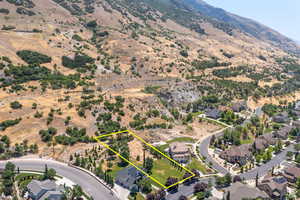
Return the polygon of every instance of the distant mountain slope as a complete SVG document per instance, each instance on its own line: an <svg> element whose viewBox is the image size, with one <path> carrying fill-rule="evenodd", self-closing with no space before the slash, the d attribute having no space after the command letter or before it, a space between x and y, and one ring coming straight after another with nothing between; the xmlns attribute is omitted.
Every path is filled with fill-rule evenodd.
<svg viewBox="0 0 300 200"><path fill-rule="evenodd" d="M300 55L300 49L294 41L272 29L253 20L238 16L239 15L232 14L220 8L213 7L202 0L185 0L185 3L191 6L196 10L200 12L204 15L214 18L222 22L228 23L258 39L263 40L267 40L271 42L275 45L287 51L295 53Z"/></svg>

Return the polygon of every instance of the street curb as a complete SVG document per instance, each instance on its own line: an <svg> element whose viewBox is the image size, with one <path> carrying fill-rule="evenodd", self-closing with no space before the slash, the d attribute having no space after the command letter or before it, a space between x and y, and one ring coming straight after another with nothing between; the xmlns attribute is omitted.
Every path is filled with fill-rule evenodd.
<svg viewBox="0 0 300 200"><path fill-rule="evenodd" d="M117 193L116 191L111 188L98 177L94 174L88 170L82 168L77 166L71 165L73 164L66 163L53 159L48 159L36 158L32 159L12 158L14 159L4 160L3 161L3 162L7 162L20 161L24 160L25 161L31 160L34 161L34 160L39 161L45 161L59 163L61 165L63 165L71 167L75 169L77 169L85 173L86 173L95 179L101 184L112 192L112 196L114 196L119 200L120 200L120 198Z"/></svg>
<svg viewBox="0 0 300 200"><path fill-rule="evenodd" d="M94 174L88 170L85 169L71 164L67 164L68 166L82 171L88 174L95 179L104 186L112 192L112 196L113 194L115 195L117 199L121 199L120 198L115 190L109 186L102 180Z"/></svg>

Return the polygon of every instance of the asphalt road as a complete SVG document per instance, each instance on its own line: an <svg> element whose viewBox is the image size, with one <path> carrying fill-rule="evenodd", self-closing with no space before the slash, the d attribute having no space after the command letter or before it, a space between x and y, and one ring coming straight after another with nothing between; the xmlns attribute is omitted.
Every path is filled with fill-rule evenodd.
<svg viewBox="0 0 300 200"><path fill-rule="evenodd" d="M212 138L212 135L204 139L199 145L199 151L201 155L201 156L206 158L205 162L208 164L210 163L212 164L212 168L216 170L218 172L225 175L225 174L229 172L226 168L223 167L217 162L215 160L208 152L209 147L211 138ZM222 132L215 134L216 137L218 137L222 135L224 133Z"/></svg>
<svg viewBox="0 0 300 200"><path fill-rule="evenodd" d="M52 168L55 169L58 175L68 178L76 184L80 185L87 194L91 196L95 200L117 200L118 198L113 195L109 189L108 189L100 183L93 177L85 172L82 171L78 169L73 168L65 164L53 161L43 160L27 160L23 159L25 160L14 160L10 162L12 162L18 167L22 170L44 171L45 165L46 164L47 164L48 168ZM0 168L4 168L5 164L8 161L0 161Z"/></svg>
<svg viewBox="0 0 300 200"><path fill-rule="evenodd" d="M292 144L289 146L270 160L270 161L254 169L239 175L241 178L245 178L247 180L251 179L255 179L257 174L259 175L259 177L266 175L273 167L277 166L286 160L286 153L289 151L293 151L293 144Z"/></svg>
<svg viewBox="0 0 300 200"><path fill-rule="evenodd" d="M251 179L255 179L255 178L257 174L258 173L260 177L266 175L270 169L271 171L272 167L274 167L278 165L286 159L286 153L293 150L293 144L291 144L291 145L278 154L273 157L269 162L265 163L258 167L254 169L239 175L240 177L245 179L247 180ZM214 169L218 172L222 174L230 173L229 172L229 171L218 163L215 160L208 152L208 150L210 142L212 136L210 136L206 138L199 144L199 151L202 157L206 156L206 163L212 163L212 168ZM220 133L215 134L216 138L222 135L222 132Z"/></svg>

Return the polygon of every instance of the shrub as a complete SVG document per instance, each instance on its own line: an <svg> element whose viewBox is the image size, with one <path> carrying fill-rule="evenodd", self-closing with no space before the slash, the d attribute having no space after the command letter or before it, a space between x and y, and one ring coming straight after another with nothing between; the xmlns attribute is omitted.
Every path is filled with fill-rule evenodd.
<svg viewBox="0 0 300 200"><path fill-rule="evenodd" d="M92 58L86 55L83 55L76 53L74 57L74 59L68 58L70 57L64 56L62 58L62 65L68 68L74 69L83 67L82 68L86 67L86 65L90 63L94 63L95 59Z"/></svg>
<svg viewBox="0 0 300 200"><path fill-rule="evenodd" d="M22 104L21 104L17 101L12 102L10 103L10 107L13 109L21 109L22 108Z"/></svg>
<svg viewBox="0 0 300 200"><path fill-rule="evenodd" d="M96 20L91 20L93 21L89 21L86 25L87 28L93 29L97 27L97 23Z"/></svg>
<svg viewBox="0 0 300 200"><path fill-rule="evenodd" d="M16 11L17 13L23 15L32 16L36 15L36 13L32 11L22 7L18 7Z"/></svg>
<svg viewBox="0 0 300 200"><path fill-rule="evenodd" d="M0 8L0 13L7 14L5 15L9 14L10 11L9 10L4 8Z"/></svg>
<svg viewBox="0 0 300 200"><path fill-rule="evenodd" d="M74 89L76 86L76 82L74 81L79 81L80 79L80 75L78 74L70 75L66 76L57 72L55 73L51 73L51 71L45 67L38 66L32 65L26 66L22 66L22 67L10 65L8 69L5 70L5 75L10 77L12 79L8 81L4 81L2 86L11 86L9 85L24 83L30 81L36 80L40 80L43 88L44 88L48 87L49 82L52 87L52 89L59 89L63 87L70 89Z"/></svg>
<svg viewBox="0 0 300 200"><path fill-rule="evenodd" d="M84 41L83 40L78 34L74 34L72 38L72 39L80 42L80 41Z"/></svg>
<svg viewBox="0 0 300 200"><path fill-rule="evenodd" d="M53 136L57 133L57 129L56 129L52 127L51 127L46 130L41 130L40 129L39 134L41 137L43 142L48 142L52 140Z"/></svg>
<svg viewBox="0 0 300 200"><path fill-rule="evenodd" d="M52 58L48 56L34 51L26 50L20 50L22 51L18 51L17 54L19 57L27 63L30 64L37 64L50 63L52 60Z"/></svg>
<svg viewBox="0 0 300 200"><path fill-rule="evenodd" d="M161 87L159 86L146 86L143 91L144 92L149 94L153 94L157 93L157 90Z"/></svg>
<svg viewBox="0 0 300 200"><path fill-rule="evenodd" d="M21 118L13 120L7 120L0 123L0 130L4 131L5 130L9 127L16 125L23 119Z"/></svg>
<svg viewBox="0 0 300 200"><path fill-rule="evenodd" d="M17 28L15 26L7 25L9 26L3 25L2 28L2 30L12 30Z"/></svg>
<svg viewBox="0 0 300 200"><path fill-rule="evenodd" d="M181 50L180 53L180 55L184 57L188 57L188 52L185 50Z"/></svg>

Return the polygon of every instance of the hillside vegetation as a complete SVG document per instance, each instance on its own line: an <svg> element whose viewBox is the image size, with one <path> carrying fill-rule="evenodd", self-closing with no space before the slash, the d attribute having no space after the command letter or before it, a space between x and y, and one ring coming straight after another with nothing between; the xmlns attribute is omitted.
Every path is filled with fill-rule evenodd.
<svg viewBox="0 0 300 200"><path fill-rule="evenodd" d="M300 78L299 49L292 41L277 32L255 22L212 7L201 1L159 0L86 0L80 1L56 0L30 1L1 0L0 5L0 21L2 25L0 35L0 135L9 137L12 144L18 147L18 153L10 152L7 144L4 150L4 157L19 156L34 152L66 160L78 150L85 150L94 144L93 136L108 132L130 128L152 142L166 140L174 133L180 135L197 134L195 127L202 127L205 134L209 132L195 116L209 108L216 108L220 106L231 106L234 101L245 100L256 105L263 105L266 99L289 97L293 98L298 92ZM230 118L231 113L223 113L224 118ZM233 123L240 122L237 118ZM32 148L27 148L27 142Z"/></svg>

